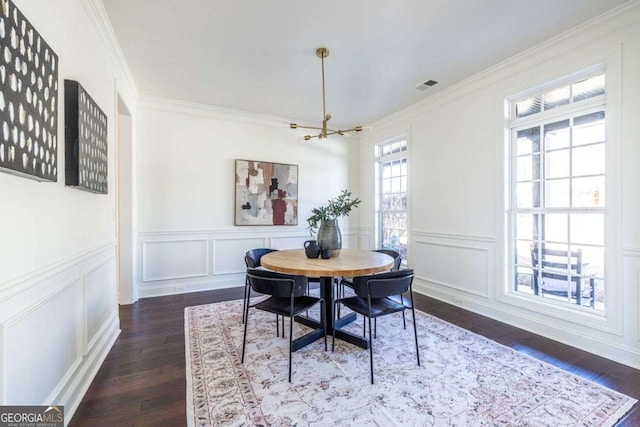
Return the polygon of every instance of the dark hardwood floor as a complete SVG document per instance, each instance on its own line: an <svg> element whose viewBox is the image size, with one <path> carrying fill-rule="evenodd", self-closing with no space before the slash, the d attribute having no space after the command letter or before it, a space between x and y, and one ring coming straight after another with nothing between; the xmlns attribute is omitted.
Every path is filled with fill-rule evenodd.
<svg viewBox="0 0 640 427"><path fill-rule="evenodd" d="M221 290L145 299L133 305L119 307L122 332L90 387L69 425L73 426L182 426L186 424L186 398L184 332L184 307L241 298L243 289ZM416 308L551 364L640 400L640 371L609 360L542 337L428 297L416 294ZM618 425L622 426L640 426L640 410L637 405Z"/></svg>

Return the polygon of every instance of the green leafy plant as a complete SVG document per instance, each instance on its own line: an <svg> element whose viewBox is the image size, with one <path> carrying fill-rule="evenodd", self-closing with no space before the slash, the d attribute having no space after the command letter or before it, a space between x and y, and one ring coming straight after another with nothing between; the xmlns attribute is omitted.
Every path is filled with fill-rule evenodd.
<svg viewBox="0 0 640 427"><path fill-rule="evenodd" d="M352 193L344 188L339 196L328 200L328 205L315 208L312 209L312 215L307 220L309 229L312 236L317 230L319 225L322 220L334 220L340 217L347 216L350 214L353 208L357 208L361 201L357 198L352 198Z"/></svg>

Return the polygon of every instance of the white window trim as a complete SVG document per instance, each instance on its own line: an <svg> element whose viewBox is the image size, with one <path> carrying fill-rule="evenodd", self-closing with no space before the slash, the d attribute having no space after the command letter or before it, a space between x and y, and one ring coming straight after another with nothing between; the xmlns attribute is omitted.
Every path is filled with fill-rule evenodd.
<svg viewBox="0 0 640 427"><path fill-rule="evenodd" d="M408 266L412 251L411 246L410 221L410 183L411 179L410 166L410 150L409 131L384 140L375 144L374 148L376 152L374 157L375 161L375 203L374 240L375 248L381 248L380 217L381 210L380 207L380 195L382 184L382 178L380 168L381 161L386 162L406 158L407 172L407 187L406 191L407 195L407 207L406 211L407 225L407 257L402 258L401 267L405 268ZM387 155L382 155L378 153L382 146L395 143L394 142L406 141L406 149L400 152Z"/></svg>
<svg viewBox="0 0 640 427"><path fill-rule="evenodd" d="M496 110L500 118L500 130L496 133L503 136L503 150L497 150L499 156L498 163L504 166L497 171L498 184L503 190L503 197L498 200L499 210L505 214L497 218L498 229L503 231L502 238L498 240L497 250L503 255L496 257L496 266L499 272L495 295L497 301L542 315L551 320L555 328L565 324L568 332L577 333L570 325L571 323L586 326L593 329L621 336L623 332L623 317L621 311L615 308L623 306L622 274L623 270L622 247L622 159L621 136L622 123L621 119L622 97L622 45L609 46L601 55L587 55L580 61L572 61L569 57L563 61L556 58L554 66L546 69L558 73L577 67L589 60L592 65L583 65L582 70L574 73L555 74L556 81L553 75L530 71L530 78L542 79L535 83L526 85L527 89L518 92L518 90L504 91L500 105L503 110ZM604 67L606 74L606 97L607 101L605 122L607 138L606 151L606 178L607 203L605 221L605 248L606 282L614 285L606 286L605 293L608 310L604 313L591 310L579 310L539 298L530 298L526 295L521 295L513 290L510 281L514 271L510 256L513 252L514 236L509 218L510 212L510 182L506 181L512 177L510 133L511 101L515 100L526 99L528 95L539 92L543 87L561 86L564 82Z"/></svg>

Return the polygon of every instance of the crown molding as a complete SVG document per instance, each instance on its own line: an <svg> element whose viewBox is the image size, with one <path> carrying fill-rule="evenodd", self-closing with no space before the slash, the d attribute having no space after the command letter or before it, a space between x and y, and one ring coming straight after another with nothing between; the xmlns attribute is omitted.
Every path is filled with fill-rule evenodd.
<svg viewBox="0 0 640 427"><path fill-rule="evenodd" d="M148 95L141 95L138 99L138 108L143 109L156 110L189 115L196 115L216 119L250 124L288 129L291 120L286 118L217 106Z"/></svg>
<svg viewBox="0 0 640 427"><path fill-rule="evenodd" d="M399 122L412 118L425 110L431 109L483 88L502 79L506 73L512 74L510 67L528 67L527 59L557 46L563 42L587 31L594 31L602 38L621 29L640 22L640 0L631 0L619 6L569 29L562 33L538 44L465 79L437 93L411 105L371 124L373 128L380 129L395 125ZM621 25L617 21L623 21L625 25Z"/></svg>
<svg viewBox="0 0 640 427"><path fill-rule="evenodd" d="M197 116L224 121L275 128L287 129L290 134L301 141L308 133L308 129L290 129L290 123L296 122L295 119L222 107L213 105L180 100L158 96L146 95L143 94L138 97L137 104L137 108L142 109L153 110L193 116ZM327 140L330 141L339 138L344 138L358 143L363 136L357 135L370 133L372 128L365 126L362 131L357 134L346 134L342 136L329 136ZM297 121L301 125L304 123Z"/></svg>
<svg viewBox="0 0 640 427"><path fill-rule="evenodd" d="M139 91L132 73L129 67L118 40L104 7L102 0L81 0L81 3L87 15L94 23L113 58L117 68L120 72L124 80L123 82L128 88L132 96L136 99L139 95Z"/></svg>

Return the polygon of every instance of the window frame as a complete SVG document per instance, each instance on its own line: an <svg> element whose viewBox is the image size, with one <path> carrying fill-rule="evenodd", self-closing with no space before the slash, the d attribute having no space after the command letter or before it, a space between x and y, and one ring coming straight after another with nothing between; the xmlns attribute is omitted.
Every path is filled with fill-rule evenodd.
<svg viewBox="0 0 640 427"><path fill-rule="evenodd" d="M402 265L406 267L409 255L409 245L410 241L409 236L409 183L410 179L409 166L409 138L403 134L385 140L374 145L375 170L375 242L376 248L382 248L383 236L383 226L382 215L385 213L404 213L406 218L405 226L406 230L406 253L402 257ZM382 167L383 163L391 162L398 160L405 160L406 166L406 184L405 192L407 200L407 205L405 210L383 210L381 205L382 199L383 184ZM398 142L404 142L404 148L400 151L387 154L383 154L383 148Z"/></svg>
<svg viewBox="0 0 640 427"><path fill-rule="evenodd" d="M609 251L611 244L611 237L607 238L608 234L617 235L615 228L611 226L612 220L609 216L612 210L608 204L615 205L616 196L610 197L609 190L617 180L615 174L611 173L612 165L616 159L609 159L616 150L610 134L611 126L609 95L610 86L609 81L610 77L606 65L600 64L535 87L516 95L505 97L506 118L506 153L507 181L505 186L506 194L506 267L505 294L526 301L525 305L531 304L553 306L553 310L583 312L600 317L605 317L615 303L610 296L616 294L608 289L612 277L616 277L617 266L612 264L609 257L605 258L605 300L603 310L596 310L575 304L568 304L564 301L556 301L533 294L529 295L516 289L517 253L516 221L519 214L539 214L560 213L567 214L594 213L603 215L605 237L602 248L605 252ZM548 207L542 206L518 207L516 197L518 180L516 143L519 131L538 126L542 129L546 125L563 120L569 120L573 129L573 118L604 110L605 134L604 146L606 163L604 172L606 205L599 207ZM516 117L516 104L528 99L600 74L605 74L605 93L593 97L521 117ZM541 195L544 194L544 185L548 178L540 176ZM569 177L572 189L574 176L571 170ZM539 152L540 157L548 150L541 148ZM540 142L543 146L544 136L540 134ZM567 236L567 242L570 246L571 242ZM567 150L573 150L572 144Z"/></svg>

